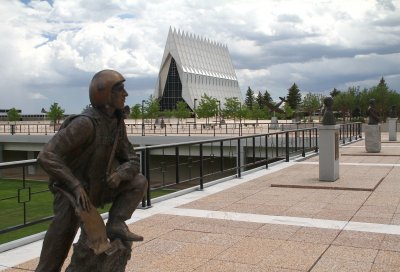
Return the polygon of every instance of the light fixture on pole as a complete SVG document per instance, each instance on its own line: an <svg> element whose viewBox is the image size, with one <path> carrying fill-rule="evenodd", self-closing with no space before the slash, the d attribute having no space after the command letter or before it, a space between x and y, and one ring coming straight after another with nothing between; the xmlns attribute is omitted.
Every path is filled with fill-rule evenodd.
<svg viewBox="0 0 400 272"><path fill-rule="evenodd" d="M142 116L142 136L144 136L144 106L145 100L142 100L142 106L141 110Z"/></svg>
<svg viewBox="0 0 400 272"><path fill-rule="evenodd" d="M196 106L197 98L194 98L194 111L193 109L194 113L194 124L196 124Z"/></svg>
<svg viewBox="0 0 400 272"><path fill-rule="evenodd" d="M219 121L221 125L221 102L222 101L218 100L218 109Z"/></svg>

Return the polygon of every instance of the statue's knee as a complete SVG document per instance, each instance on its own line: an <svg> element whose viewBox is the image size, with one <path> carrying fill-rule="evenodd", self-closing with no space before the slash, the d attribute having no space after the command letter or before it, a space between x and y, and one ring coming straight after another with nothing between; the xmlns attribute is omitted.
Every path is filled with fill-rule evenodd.
<svg viewBox="0 0 400 272"><path fill-rule="evenodd" d="M146 178L146 177L141 174L139 174L135 177L134 181L135 187L141 189L142 191L146 191L148 186L148 182Z"/></svg>

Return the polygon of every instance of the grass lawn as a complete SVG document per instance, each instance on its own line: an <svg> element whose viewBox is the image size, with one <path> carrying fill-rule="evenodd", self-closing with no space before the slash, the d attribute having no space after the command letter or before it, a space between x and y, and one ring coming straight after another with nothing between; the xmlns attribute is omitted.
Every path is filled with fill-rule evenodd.
<svg viewBox="0 0 400 272"><path fill-rule="evenodd" d="M26 180L25 185L25 189L23 189L23 184L21 180L4 179L0 179L0 229L3 229L22 224L24 223L24 203L18 203L18 189L20 189L20 202L27 201L25 205L26 213L26 222L30 222L36 220L53 215L53 210L52 206L53 200L53 195L48 189L48 184L44 181ZM2 234L0 234L0 244L6 243L20 238L47 230L50 221L49 221ZM177 190L168 190L158 189L151 192L151 197L154 198L174 192ZM100 213L108 212L111 205L110 203L103 208L98 209ZM29 201L29 189L26 188L30 188L31 192L31 200Z"/></svg>

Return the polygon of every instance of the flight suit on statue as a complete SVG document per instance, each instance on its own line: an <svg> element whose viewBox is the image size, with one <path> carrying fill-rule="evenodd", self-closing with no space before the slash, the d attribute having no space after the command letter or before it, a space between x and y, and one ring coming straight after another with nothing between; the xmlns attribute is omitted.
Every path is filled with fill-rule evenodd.
<svg viewBox="0 0 400 272"><path fill-rule="evenodd" d="M68 118L59 131L45 146L38 156L38 161L50 178L50 188L54 194L54 218L45 236L39 263L36 271L47 272L60 271L81 222L69 200L62 191L68 192L74 197L76 202L83 210L88 208L90 203L97 207L109 202L113 203L109 213L109 218L106 226L107 236L111 239L117 238L128 241L142 241L143 237L130 232L124 221L130 218L132 214L141 201L147 188L147 180L139 171L139 161L127 137L122 112L126 95L123 83L125 79L118 72L110 70L102 70L93 77L90 88L90 99L93 106L81 114ZM106 173L112 163L112 171Z"/></svg>

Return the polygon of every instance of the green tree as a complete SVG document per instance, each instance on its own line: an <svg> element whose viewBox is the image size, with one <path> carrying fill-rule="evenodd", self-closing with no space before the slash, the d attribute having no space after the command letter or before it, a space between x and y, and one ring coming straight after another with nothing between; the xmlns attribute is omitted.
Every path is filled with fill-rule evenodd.
<svg viewBox="0 0 400 272"><path fill-rule="evenodd" d="M375 87L371 88L370 93L370 98L374 98L376 102L376 109L378 112L382 121L386 120L388 109L390 108L389 93L389 89L383 77L380 80L379 84Z"/></svg>
<svg viewBox="0 0 400 272"><path fill-rule="evenodd" d="M144 112L145 117L151 119L151 125L153 120L159 116L160 112L160 107L159 100L158 98L154 98L151 94L149 98L149 99L145 101Z"/></svg>
<svg viewBox="0 0 400 272"><path fill-rule="evenodd" d="M247 92L246 90L245 105L250 109L252 109L254 104L255 104L255 101L254 92L250 87L249 85Z"/></svg>
<svg viewBox="0 0 400 272"><path fill-rule="evenodd" d="M312 116L314 115L315 111L319 110L321 107L321 95L319 94L315 94L310 92L308 93L307 93L303 99L302 104L302 106L303 110L307 112L309 116L309 121L312 122Z"/></svg>
<svg viewBox="0 0 400 272"><path fill-rule="evenodd" d="M135 120L135 125L137 121L137 119L138 119L142 117L141 109L141 105L139 104L135 104L135 105L131 107L130 119L131 118Z"/></svg>
<svg viewBox="0 0 400 272"><path fill-rule="evenodd" d="M179 120L183 120L181 119L190 117L191 113L187 105L184 101L178 101L176 104L176 109L174 112L175 117L178 118L178 123L179 125Z"/></svg>
<svg viewBox="0 0 400 272"><path fill-rule="evenodd" d="M350 120L352 117L352 113L356 106L356 100L357 88L353 87L349 87L347 91L341 92L337 95L334 99L333 109L341 112L342 117L344 122L346 121L346 117L349 116Z"/></svg>
<svg viewBox="0 0 400 272"><path fill-rule="evenodd" d="M246 104L243 104L240 109L239 116L242 119L250 119L252 118L252 114L250 109L249 108Z"/></svg>
<svg viewBox="0 0 400 272"><path fill-rule="evenodd" d="M262 109L265 108L266 104L264 100L264 98L262 94L260 93L262 92L258 92L258 94L256 100L257 103L256 103L259 107L260 108Z"/></svg>
<svg viewBox="0 0 400 272"><path fill-rule="evenodd" d="M340 95L340 91L335 88L330 92L330 96L333 98L337 96L339 93Z"/></svg>
<svg viewBox="0 0 400 272"><path fill-rule="evenodd" d="M50 107L50 108L47 114L48 118L49 119L55 124L59 124L59 122L64 116L64 114L65 110L61 108L58 104L59 103L54 102Z"/></svg>
<svg viewBox="0 0 400 272"><path fill-rule="evenodd" d="M173 117L175 113L175 111L173 110L166 110L166 109L162 111L162 116L169 119Z"/></svg>
<svg viewBox="0 0 400 272"><path fill-rule="evenodd" d="M288 93L287 98L288 104L292 109L296 111L297 110L299 105L301 102L301 95L300 91L298 87L294 82L293 85L288 89Z"/></svg>
<svg viewBox="0 0 400 272"><path fill-rule="evenodd" d="M12 107L14 108L9 109L7 112L7 117L8 121L19 121L21 119L21 115L16 108Z"/></svg>
<svg viewBox="0 0 400 272"><path fill-rule="evenodd" d="M196 107L196 112L199 118L206 118L206 122L208 125L209 121L209 118L218 114L218 101L217 99L207 95L208 94L204 94L201 98L201 99L197 108Z"/></svg>
<svg viewBox="0 0 400 272"><path fill-rule="evenodd" d="M278 114L279 119L288 119L292 118L294 114L294 110L290 107L288 103L285 103L283 107L284 113L285 114Z"/></svg>
<svg viewBox="0 0 400 272"><path fill-rule="evenodd" d="M266 90L263 95L264 104L266 102L268 102L273 103L273 100L269 92L267 91L269 90Z"/></svg>
<svg viewBox="0 0 400 272"><path fill-rule="evenodd" d="M241 104L238 98L236 97L232 97L228 98L225 98L224 108L222 111L222 112L225 117L226 118L230 119L234 119L234 123L236 121L236 117L237 119L239 116L241 105Z"/></svg>
<svg viewBox="0 0 400 272"><path fill-rule="evenodd" d="M266 119L266 112L264 108L257 104L255 105L254 105L252 110L250 112L250 118L254 120L255 119L256 119L256 123L258 123L258 120L261 119Z"/></svg>

